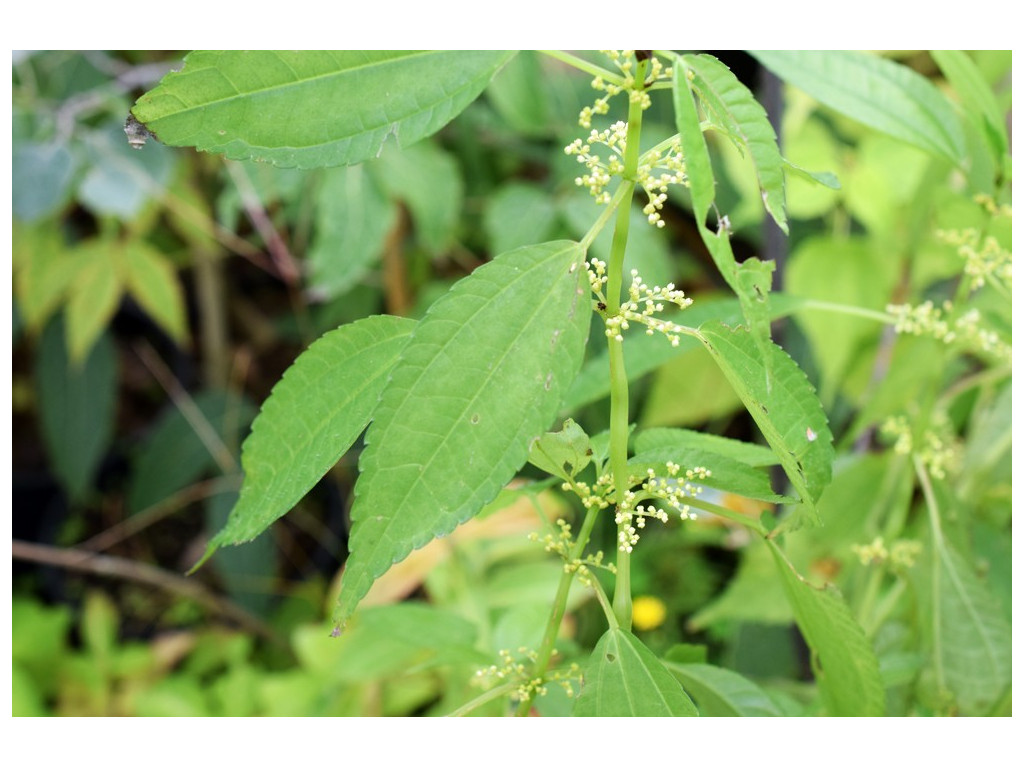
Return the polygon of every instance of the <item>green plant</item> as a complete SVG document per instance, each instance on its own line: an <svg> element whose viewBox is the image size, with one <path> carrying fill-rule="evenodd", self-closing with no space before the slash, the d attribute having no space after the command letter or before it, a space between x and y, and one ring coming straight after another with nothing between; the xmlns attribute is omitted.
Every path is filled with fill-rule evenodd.
<svg viewBox="0 0 1024 768"><path fill-rule="evenodd" d="M241 453L245 478L228 522L210 543L203 562L224 546L252 540L292 509L366 432L334 632L358 658L358 638L423 632L423 645L393 649L380 674L448 666L437 712L498 714L507 709L588 715L1005 713L1009 708L1009 622L1001 596L1009 507L1009 152L1002 107L974 58L948 51L933 56L966 111L906 65L853 53L757 52L760 62L828 107L798 97L783 126L794 161L837 173L810 173L782 157L766 113L738 78L713 56L643 51L587 55L486 52L196 53L135 104L129 130L136 145L150 132L162 142L297 169L351 166L326 181L321 228L327 244L311 257L310 284L324 295L339 296L357 282L402 214L388 200L401 198L426 251L445 239L453 215L447 192L460 182L426 138L460 114L486 124L471 105L483 91L522 138L545 129L541 60L588 77L600 96L578 116L585 133L560 142L590 203L521 182L491 195L482 217L497 256L451 286L417 321L395 290L396 315L364 316L325 334L298 358L265 402ZM513 502L538 510L533 557L544 556L546 610L521 596L534 566L518 548L508 560L487 547L463 549L426 581L433 607L357 608L376 582L430 541ZM709 659L708 645L737 626L759 631L795 620L810 651L815 686L781 687L743 663ZM653 404L658 387L681 393L697 370L727 396L690 423L743 404L764 441L658 425L667 403L699 412L704 392ZM678 271L657 232L688 226L731 296L691 296L671 284ZM734 256L734 235L748 234L766 213L784 230L802 224L781 294L772 290L773 262ZM697 548L738 541L739 568L717 596ZM580 644L558 635L571 606L597 629ZM695 568L679 590L660 569L644 548ZM692 614L687 637L658 626L673 599ZM496 581L519 584L518 605L495 600ZM772 339L772 322L791 317L787 352ZM636 393L652 371L657 378L639 415ZM671 519L676 538L660 537L656 523ZM588 617L582 599L590 594L600 608ZM570 693L540 696L554 682Z"/></svg>

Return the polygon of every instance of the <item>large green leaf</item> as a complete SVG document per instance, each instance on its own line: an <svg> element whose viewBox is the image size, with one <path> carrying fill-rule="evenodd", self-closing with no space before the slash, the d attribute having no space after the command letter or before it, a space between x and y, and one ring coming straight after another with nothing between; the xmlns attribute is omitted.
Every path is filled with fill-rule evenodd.
<svg viewBox="0 0 1024 768"><path fill-rule="evenodd" d="M693 663L681 664L665 660L664 665L683 685L686 690L696 701L702 715L712 717L735 716L757 717L770 716L783 716L781 709L760 687L745 677L730 670L705 664Z"/></svg>
<svg viewBox="0 0 1024 768"><path fill-rule="evenodd" d="M927 79L905 66L870 54L853 51L793 51L751 51L752 55L781 78L846 116L877 130L948 159L956 165L961 165L967 149L957 114L945 96Z"/></svg>
<svg viewBox="0 0 1024 768"><path fill-rule="evenodd" d="M798 575L774 542L768 542L787 592L798 625L815 658L814 670L827 711L834 716L882 716L885 710L885 697L878 661L865 634L850 612L837 590L831 587L817 589Z"/></svg>
<svg viewBox="0 0 1024 768"><path fill-rule="evenodd" d="M113 431L117 391L117 357L114 345L108 335L101 335L83 360L77 363L70 360L65 346L63 318L58 318L49 324L41 339L36 372L42 433L55 473L74 500L84 499L97 469L108 447Z"/></svg>
<svg viewBox="0 0 1024 768"><path fill-rule="evenodd" d="M403 148L437 131L473 101L512 53L496 51L196 51L186 56L184 69L167 75L158 86L141 97L131 112L165 144L226 154L229 158L261 161L280 166L305 168L353 164L377 156L391 136Z"/></svg>
<svg viewBox="0 0 1024 768"><path fill-rule="evenodd" d="M598 642L584 671L584 685L573 711L574 716L607 717L643 717L694 716L699 715L696 708L680 684L653 653L635 636L618 628L607 630Z"/></svg>
<svg viewBox="0 0 1024 768"><path fill-rule="evenodd" d="M412 551L473 516L499 492L526 460L531 440L548 429L582 360L591 315L583 248L576 242L556 241L509 251L472 273L434 304L417 327L383 395L361 457L348 559L339 600L339 622L348 617L377 576Z"/></svg>
<svg viewBox="0 0 1024 768"><path fill-rule="evenodd" d="M824 411L804 373L784 350L771 343L769 358L764 362L758 345L751 333L742 327L731 328L720 322L712 321L700 326L701 338L743 401L764 436L777 455L786 473L804 504L788 525L795 527L807 520L819 521L815 504L830 479L834 454L832 437Z"/></svg>
<svg viewBox="0 0 1024 768"><path fill-rule="evenodd" d="M965 715L982 715L997 701L1011 683L1011 629L994 597L959 554L940 538L934 546L930 583L932 595L932 635L938 684L953 692L960 712Z"/></svg>
<svg viewBox="0 0 1024 768"><path fill-rule="evenodd" d="M264 403L243 446L242 463L245 477L238 502L225 526L210 543L204 561L220 546L250 541L290 510L323 476L352 445L369 422L394 365L415 323L408 319L376 315L336 329L317 340L290 366Z"/></svg>
<svg viewBox="0 0 1024 768"><path fill-rule="evenodd" d="M709 120L724 131L750 155L766 209L784 231L788 232L785 208L785 188L784 165L774 131L763 108L750 92L722 62L708 54L686 55L684 59L693 77L691 86L701 99ZM681 107L681 93L676 99L676 108ZM707 194L701 194L702 202Z"/></svg>

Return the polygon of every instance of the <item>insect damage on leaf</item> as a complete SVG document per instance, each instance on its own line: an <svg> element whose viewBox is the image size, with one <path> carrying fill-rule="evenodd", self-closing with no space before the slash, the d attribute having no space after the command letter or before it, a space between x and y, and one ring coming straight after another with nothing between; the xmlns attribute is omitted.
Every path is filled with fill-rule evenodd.
<svg viewBox="0 0 1024 768"><path fill-rule="evenodd" d="M124 125L124 129L129 145L134 149L142 149L150 136L155 136L150 130L133 115L129 114Z"/></svg>

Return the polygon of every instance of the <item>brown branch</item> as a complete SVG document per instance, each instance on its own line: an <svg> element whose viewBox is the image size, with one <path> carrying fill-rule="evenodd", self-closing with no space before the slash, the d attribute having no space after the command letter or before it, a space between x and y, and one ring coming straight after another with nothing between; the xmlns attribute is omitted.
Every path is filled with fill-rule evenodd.
<svg viewBox="0 0 1024 768"><path fill-rule="evenodd" d="M123 579L152 586L184 598L193 600L211 611L235 622L246 630L279 644L286 645L285 641L273 629L244 609L212 592L197 581L186 578L151 565L113 556L96 554L75 549L64 549L15 539L12 543L12 554L13 558L101 576Z"/></svg>

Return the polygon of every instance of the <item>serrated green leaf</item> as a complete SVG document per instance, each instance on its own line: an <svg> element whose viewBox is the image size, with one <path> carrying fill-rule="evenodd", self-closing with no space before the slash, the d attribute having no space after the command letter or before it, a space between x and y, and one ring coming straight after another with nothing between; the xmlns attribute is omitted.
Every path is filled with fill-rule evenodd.
<svg viewBox="0 0 1024 768"><path fill-rule="evenodd" d="M807 519L820 522L815 503L830 480L834 453L832 437L824 411L804 373L784 350L771 343L769 361L772 377L768 378L760 349L749 331L742 327L732 328L712 320L700 327L701 338L739 395L781 463L787 475L803 502L801 509L789 519L788 526L797 527Z"/></svg>
<svg viewBox="0 0 1024 768"><path fill-rule="evenodd" d="M165 77L158 86L141 97L131 112L164 143L224 154L233 159L249 159L286 167L306 168L354 164L377 156L391 137L403 148L439 130L474 100L512 53L496 51L196 51L186 56L184 68Z"/></svg>
<svg viewBox="0 0 1024 768"><path fill-rule="evenodd" d="M226 526L211 541L203 560L221 546L251 540L290 510L324 475L352 445L374 415L380 394L415 323L408 319L376 315L336 329L317 340L290 366L264 403L242 448L242 465L245 475L240 496Z"/></svg>
<svg viewBox="0 0 1024 768"><path fill-rule="evenodd" d="M694 449L716 453L753 467L763 467L778 464L778 459L772 450L763 446L708 433L676 428L651 428L644 430L636 435L634 449L637 454L664 448L671 449L675 448Z"/></svg>
<svg viewBox="0 0 1024 768"><path fill-rule="evenodd" d="M434 304L417 327L383 395L361 457L348 559L339 600L339 621L348 617L379 574L414 550L473 516L502 489L526 460L530 441L549 427L582 360L591 315L582 247L576 242L558 241L514 250L500 256L457 283L449 293Z"/></svg>
<svg viewBox="0 0 1024 768"><path fill-rule="evenodd" d="M703 227L714 201L715 191L714 177L709 154L691 89L692 85L685 57L676 55L673 68L673 99L676 125L687 166L687 177L690 183L690 192L693 205L695 218L699 227Z"/></svg>
<svg viewBox="0 0 1024 768"><path fill-rule="evenodd" d="M695 716L699 713L681 685L656 656L636 636L617 628L607 630L598 642L584 671L584 684L573 710L573 716L598 717L654 717Z"/></svg>
<svg viewBox="0 0 1024 768"><path fill-rule="evenodd" d="M770 716L785 716L777 704L757 685L742 675L727 669L705 664L683 664L664 661L664 665L682 684L696 702L702 716L716 717L733 716L759 717Z"/></svg>
<svg viewBox="0 0 1024 768"><path fill-rule="evenodd" d="M723 130L749 154L755 170L765 207L783 231L789 233L785 209L785 181L782 158L778 148L776 135L763 108L750 92L723 63L706 53L682 57L694 75L691 86L702 100L708 119Z"/></svg>
<svg viewBox="0 0 1024 768"><path fill-rule="evenodd" d="M841 189L841 185L835 174L827 171L823 172L813 172L799 166L787 159L784 159L785 167L807 181L821 185L833 190L837 190Z"/></svg>
<svg viewBox="0 0 1024 768"><path fill-rule="evenodd" d="M174 267L156 250L139 240L132 240L125 244L119 261L125 273L124 279L128 290L155 322L178 344L184 344L187 339L187 328L184 295Z"/></svg>
<svg viewBox="0 0 1024 768"><path fill-rule="evenodd" d="M588 436L578 424L570 418L563 423L562 431L549 432L533 440L530 445L529 460L533 465L550 474L568 481L590 464L593 454Z"/></svg>
<svg viewBox="0 0 1024 768"><path fill-rule="evenodd" d="M932 606L932 625L929 629L933 644L937 679L940 687L950 690L954 694L960 713L964 715L982 715L997 702L1011 683L1011 629L993 596L960 555L940 538L934 545L930 579Z"/></svg>
<svg viewBox="0 0 1024 768"><path fill-rule="evenodd" d="M54 471L73 500L84 500L96 470L106 451L113 431L117 390L117 359L113 343L107 335L101 335L83 361L75 365L69 360L65 343L63 318L58 318L48 325L41 338L36 371L42 433Z"/></svg>
<svg viewBox="0 0 1024 768"><path fill-rule="evenodd" d="M853 51L793 51L750 51L762 64L787 82L804 91L824 104L861 123L930 152L947 158L956 165L962 164L966 149L958 118L950 103L932 83L906 66L870 54Z"/></svg>
<svg viewBox="0 0 1024 768"><path fill-rule="evenodd" d="M367 272L383 250L386 237L397 221L398 207L387 198L372 179L363 165L333 169L326 172L320 191L316 211L316 233L308 256L312 269L310 288L327 297L336 297L351 289Z"/></svg>
<svg viewBox="0 0 1024 768"><path fill-rule="evenodd" d="M832 716L882 716L885 711L885 698L878 661L863 630L853 617L838 591L831 587L817 589L799 576L774 542L768 542L794 612L797 624L816 659L814 671L826 709Z"/></svg>

